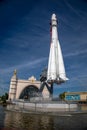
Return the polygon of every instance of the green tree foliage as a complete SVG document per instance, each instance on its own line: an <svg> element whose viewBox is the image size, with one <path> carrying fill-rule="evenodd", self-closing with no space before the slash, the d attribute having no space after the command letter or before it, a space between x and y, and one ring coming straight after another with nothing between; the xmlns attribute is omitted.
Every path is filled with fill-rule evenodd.
<svg viewBox="0 0 87 130"><path fill-rule="evenodd" d="M6 103L6 99L4 94L1 98L2 102L2 103Z"/></svg>
<svg viewBox="0 0 87 130"><path fill-rule="evenodd" d="M8 93L5 93L5 97L7 101L8 98Z"/></svg>
<svg viewBox="0 0 87 130"><path fill-rule="evenodd" d="M2 103L6 103L6 101L8 98L8 93L5 93L5 94L1 96L1 99Z"/></svg>
<svg viewBox="0 0 87 130"><path fill-rule="evenodd" d="M67 92L64 92L59 95L60 99L64 100L65 98L65 93Z"/></svg>

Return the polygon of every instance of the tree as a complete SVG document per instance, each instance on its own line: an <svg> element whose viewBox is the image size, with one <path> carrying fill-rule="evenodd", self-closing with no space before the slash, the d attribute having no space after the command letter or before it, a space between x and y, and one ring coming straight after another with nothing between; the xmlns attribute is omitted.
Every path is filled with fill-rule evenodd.
<svg viewBox="0 0 87 130"><path fill-rule="evenodd" d="M1 96L1 99L2 103L6 103L6 101L8 98L8 93L5 93L5 94Z"/></svg>
<svg viewBox="0 0 87 130"><path fill-rule="evenodd" d="M67 92L64 92L59 95L60 99L64 100L65 98L65 93Z"/></svg>
<svg viewBox="0 0 87 130"><path fill-rule="evenodd" d="M4 94L1 98L2 102L2 103L6 103L6 98Z"/></svg>
<svg viewBox="0 0 87 130"><path fill-rule="evenodd" d="M5 93L5 97L7 101L8 98L8 93Z"/></svg>

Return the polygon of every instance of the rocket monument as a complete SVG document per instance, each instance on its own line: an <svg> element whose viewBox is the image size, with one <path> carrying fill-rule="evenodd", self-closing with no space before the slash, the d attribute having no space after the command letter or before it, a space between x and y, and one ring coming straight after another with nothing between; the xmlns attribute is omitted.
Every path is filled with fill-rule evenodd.
<svg viewBox="0 0 87 130"><path fill-rule="evenodd" d="M69 79L66 77L66 76L64 64L62 53L58 37L57 26L57 19L55 14L52 14L51 23L51 40L50 51L48 64L47 77L47 82L50 83L54 83L59 84L63 83L67 80Z"/></svg>

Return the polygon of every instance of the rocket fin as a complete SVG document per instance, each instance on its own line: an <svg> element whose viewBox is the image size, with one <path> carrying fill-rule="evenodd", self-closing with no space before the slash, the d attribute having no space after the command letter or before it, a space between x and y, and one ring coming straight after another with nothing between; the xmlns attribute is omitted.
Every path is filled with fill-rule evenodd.
<svg viewBox="0 0 87 130"><path fill-rule="evenodd" d="M60 44L58 39L57 46L58 46L56 52L56 56L57 60L56 58L57 64L56 62L57 67L56 65L57 71L57 78L61 78L59 79L66 81L67 79L65 71L64 63L61 49Z"/></svg>

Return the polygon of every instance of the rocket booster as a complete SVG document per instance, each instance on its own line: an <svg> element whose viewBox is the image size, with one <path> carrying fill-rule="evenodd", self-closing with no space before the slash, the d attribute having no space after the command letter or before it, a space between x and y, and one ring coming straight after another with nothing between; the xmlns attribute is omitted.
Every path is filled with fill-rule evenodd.
<svg viewBox="0 0 87 130"><path fill-rule="evenodd" d="M48 83L55 83L59 84L64 82L69 79L66 77L66 76L64 64L62 53L60 45L58 38L57 25L57 19L55 14L53 14L51 20L51 42L50 51L48 65L47 75L47 79Z"/></svg>

